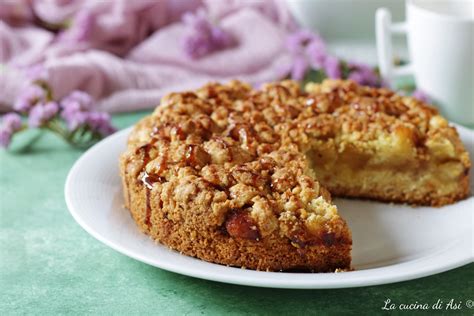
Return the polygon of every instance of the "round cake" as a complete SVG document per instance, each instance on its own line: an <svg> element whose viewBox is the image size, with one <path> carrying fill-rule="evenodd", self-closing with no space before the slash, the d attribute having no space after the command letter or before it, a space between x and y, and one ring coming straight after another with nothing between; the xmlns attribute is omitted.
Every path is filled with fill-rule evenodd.
<svg viewBox="0 0 474 316"><path fill-rule="evenodd" d="M388 90L362 87L348 81L327 81L320 85L309 85L307 91L302 91L298 83L290 81L267 84L257 91L244 83L233 81L227 84L211 83L193 92L171 93L164 98L153 114L140 121L129 137L127 151L121 156L120 167L126 206L141 230L158 242L184 254L219 264L269 271L301 271L330 272L350 269L352 240L350 230L332 202L329 191L338 195L419 204L442 205L465 197L468 193L468 173L470 162L456 132L434 109L411 98L399 96ZM422 177L420 166L428 176L435 170L442 176ZM416 181L408 188L403 187L403 181ZM443 181L447 189L435 189ZM383 176L376 175L383 170Z"/></svg>

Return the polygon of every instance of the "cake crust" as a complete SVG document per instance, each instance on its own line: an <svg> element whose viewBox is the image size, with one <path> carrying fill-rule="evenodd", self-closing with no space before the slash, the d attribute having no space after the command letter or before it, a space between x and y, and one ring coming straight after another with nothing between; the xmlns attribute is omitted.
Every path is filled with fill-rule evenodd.
<svg viewBox="0 0 474 316"><path fill-rule="evenodd" d="M348 81L326 81L320 85L309 84L303 92L296 82L286 81L266 85L260 90L254 90L243 82L233 81L226 85L211 83L194 92L172 93L165 97L152 115L145 118L136 125L129 138L127 151L120 157L120 169L126 206L142 231L164 245L188 255L216 263L259 270L327 272L350 269L352 240L350 230L331 201L331 195L377 199L387 201L440 206L467 197L470 161L456 132L433 108L411 98L399 96L388 90L363 87ZM382 181L382 185L366 180L376 172L393 173L397 184L421 178L413 188L397 190ZM429 177L435 167L442 173L433 179ZM439 188L445 182L447 189ZM351 185L345 178L352 178ZM357 171L364 169L367 175Z"/></svg>

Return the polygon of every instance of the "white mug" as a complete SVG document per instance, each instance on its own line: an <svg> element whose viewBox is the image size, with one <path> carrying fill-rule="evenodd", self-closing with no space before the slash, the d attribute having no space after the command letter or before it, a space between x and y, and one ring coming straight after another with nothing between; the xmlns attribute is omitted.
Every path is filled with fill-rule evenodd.
<svg viewBox="0 0 474 316"><path fill-rule="evenodd" d="M375 34L373 24L373 17L377 8L382 6L388 8L395 18L403 19L403 1L397 0L314 0L286 0L287 6L300 25L318 32L322 35L324 39L330 42L339 41L347 41L362 40L373 41Z"/></svg>
<svg viewBox="0 0 474 316"><path fill-rule="evenodd" d="M390 82L398 76L410 74L414 76L418 88L427 93L434 102L447 117L457 123L474 126L474 2L470 0L406 0L406 22L392 24L390 12L384 8L378 9L376 13L376 31L378 62L382 76ZM393 62L391 33L395 34L406 33L410 58L410 63L407 65L394 67Z"/></svg>

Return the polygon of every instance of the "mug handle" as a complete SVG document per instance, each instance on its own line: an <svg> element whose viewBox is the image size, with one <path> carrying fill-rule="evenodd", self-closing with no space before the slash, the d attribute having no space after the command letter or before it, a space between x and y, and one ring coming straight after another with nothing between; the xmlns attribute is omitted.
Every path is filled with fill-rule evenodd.
<svg viewBox="0 0 474 316"><path fill-rule="evenodd" d="M392 23L392 19L390 11L385 8L379 8L376 12L376 42L378 59L378 63L381 75L385 79L390 83L397 77L412 74L412 68L410 63L402 66L394 66L393 61L393 55L391 35L405 34L407 31L406 22L396 23Z"/></svg>

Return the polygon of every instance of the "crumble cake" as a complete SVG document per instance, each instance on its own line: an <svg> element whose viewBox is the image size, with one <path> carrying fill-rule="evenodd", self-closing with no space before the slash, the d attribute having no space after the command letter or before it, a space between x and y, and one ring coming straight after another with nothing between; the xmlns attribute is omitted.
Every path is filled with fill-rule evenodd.
<svg viewBox="0 0 474 316"><path fill-rule="evenodd" d="M388 201L439 206L467 197L470 160L454 128L432 108L412 98L400 96L389 90L364 87L349 81L326 80L321 84L308 84L303 92L298 83L291 81L267 84L260 90L254 90L247 84L235 81L225 85L212 83L194 92L172 93L166 96L154 113L139 122L129 137L127 151L121 156L120 167L126 205L141 230L157 241L177 251L211 262L260 270L277 271L299 270L321 272L350 269L352 240L350 230L331 201L331 195L367 198Z"/></svg>

